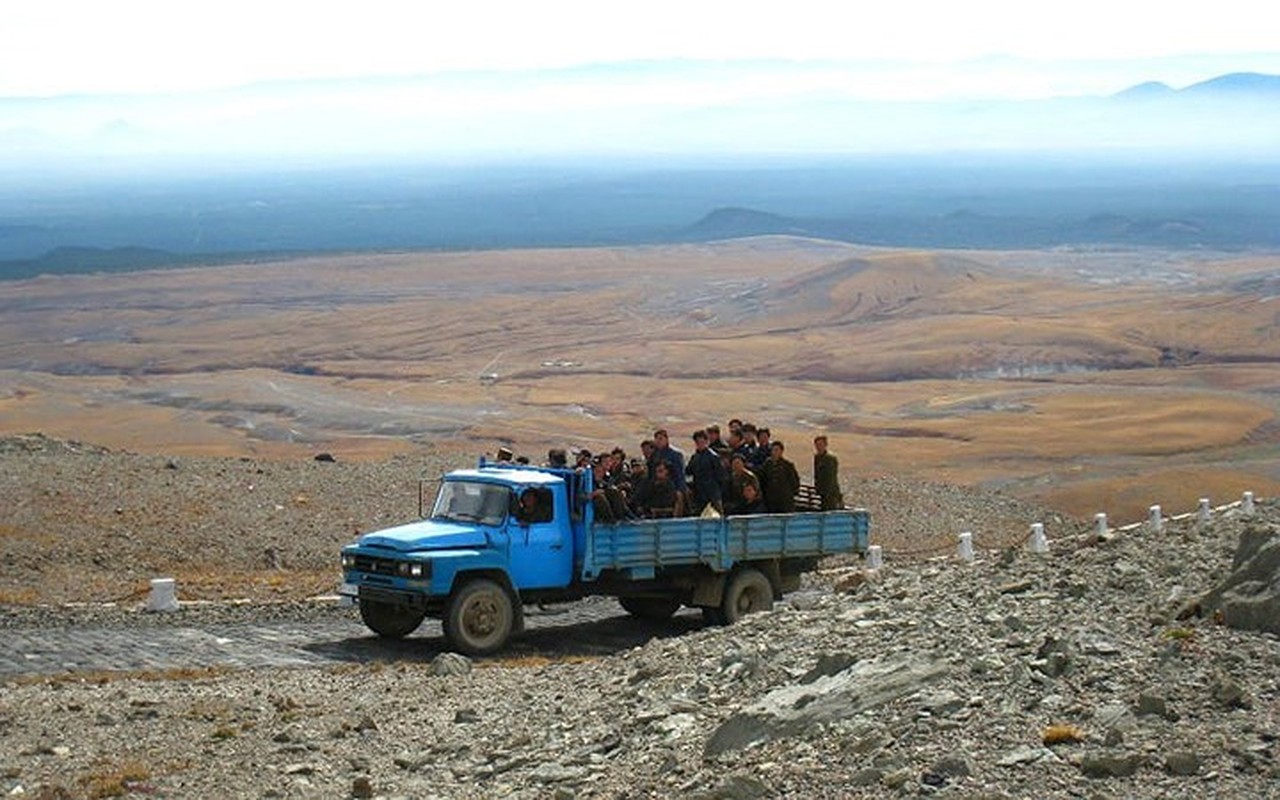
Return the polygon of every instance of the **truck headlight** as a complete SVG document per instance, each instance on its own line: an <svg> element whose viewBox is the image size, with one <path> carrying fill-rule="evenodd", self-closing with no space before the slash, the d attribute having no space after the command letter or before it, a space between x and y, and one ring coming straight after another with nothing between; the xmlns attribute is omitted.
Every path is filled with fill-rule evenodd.
<svg viewBox="0 0 1280 800"><path fill-rule="evenodd" d="M354 554L343 553L341 556L341 565L344 570L355 568L356 558Z"/></svg>
<svg viewBox="0 0 1280 800"><path fill-rule="evenodd" d="M399 575L406 577L417 578L422 578L425 572L423 563L417 562L399 562L397 566L397 571Z"/></svg>

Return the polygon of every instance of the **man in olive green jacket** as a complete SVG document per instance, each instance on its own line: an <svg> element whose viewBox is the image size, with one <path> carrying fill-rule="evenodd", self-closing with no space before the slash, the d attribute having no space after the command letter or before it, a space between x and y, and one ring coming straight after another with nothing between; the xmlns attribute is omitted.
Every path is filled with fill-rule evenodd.
<svg viewBox="0 0 1280 800"><path fill-rule="evenodd" d="M838 476L838 458L828 451L828 438L824 434L814 438L815 451L813 472L816 489L821 498L821 507L823 511L843 509L844 504Z"/></svg>

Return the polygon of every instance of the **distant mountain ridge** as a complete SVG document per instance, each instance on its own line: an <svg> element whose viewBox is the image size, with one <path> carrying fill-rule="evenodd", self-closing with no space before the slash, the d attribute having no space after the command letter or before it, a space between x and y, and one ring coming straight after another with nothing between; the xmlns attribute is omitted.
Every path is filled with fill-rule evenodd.
<svg viewBox="0 0 1280 800"><path fill-rule="evenodd" d="M515 73L454 73L413 77L298 81L176 95L63 96L46 98L0 98L0 167L56 165L114 157L150 162L158 158L203 158L220 155L245 159L330 160L335 157L510 159L511 155L591 157L657 153L706 157L726 154L897 153L1007 150L1113 150L1121 147L1189 152L1218 150L1280 153L1280 75L1244 72L1224 74L1177 90L1153 80L1110 95L1064 96L1022 100L871 100L844 89L830 73L840 67L820 63L660 61ZM1195 125L1206 103L1222 103L1214 109L1220 125ZM700 93L718 102L689 102Z"/></svg>
<svg viewBox="0 0 1280 800"><path fill-rule="evenodd" d="M1270 75L1258 73L1232 73L1207 80L1187 87L1180 91L1190 94L1222 93L1237 94L1244 93L1280 95L1280 75Z"/></svg>
<svg viewBox="0 0 1280 800"><path fill-rule="evenodd" d="M1077 217L983 213L961 208L943 215L914 216L861 213L835 218L798 218L741 208L723 208L714 210L680 233L683 241L703 241L783 234L873 245L992 249L1103 245L1185 248L1280 248L1280 213L1260 208L1229 213L1219 210L1175 216L1123 214L1103 212Z"/></svg>
<svg viewBox="0 0 1280 800"><path fill-rule="evenodd" d="M1250 99L1280 98L1280 75L1271 75L1259 73L1232 73L1219 76L1178 89L1158 81L1148 81L1130 87L1111 96L1118 98L1166 98L1176 97Z"/></svg>

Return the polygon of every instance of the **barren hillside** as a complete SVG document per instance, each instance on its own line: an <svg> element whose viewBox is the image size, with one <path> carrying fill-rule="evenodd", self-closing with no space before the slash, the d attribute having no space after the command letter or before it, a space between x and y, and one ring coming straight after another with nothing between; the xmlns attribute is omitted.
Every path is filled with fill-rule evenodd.
<svg viewBox="0 0 1280 800"><path fill-rule="evenodd" d="M803 468L813 433L828 432L851 477L897 476L1001 488L1083 517L1099 510L1134 519L1152 503L1189 509L1206 493L1219 502L1248 489L1267 496L1280 490L1274 399L1280 386L1280 329L1271 303L1280 263L1273 256L1146 251L934 252L879 249L784 237L762 237L703 245L432 254L373 254L201 269L39 278L0 286L0 432L50 435L148 453L300 458L331 450L348 460L443 451L468 460L505 442L535 455L554 445L620 445L630 450L659 423L680 432L735 416L771 426Z"/></svg>

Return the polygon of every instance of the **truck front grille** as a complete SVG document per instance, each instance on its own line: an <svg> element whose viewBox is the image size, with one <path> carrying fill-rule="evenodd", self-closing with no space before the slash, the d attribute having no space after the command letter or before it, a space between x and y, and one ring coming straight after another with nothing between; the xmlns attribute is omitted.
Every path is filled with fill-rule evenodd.
<svg viewBox="0 0 1280 800"><path fill-rule="evenodd" d="M397 561L390 559L380 558L361 554L357 554L355 562L355 570L362 572L390 575L394 576L398 574Z"/></svg>

